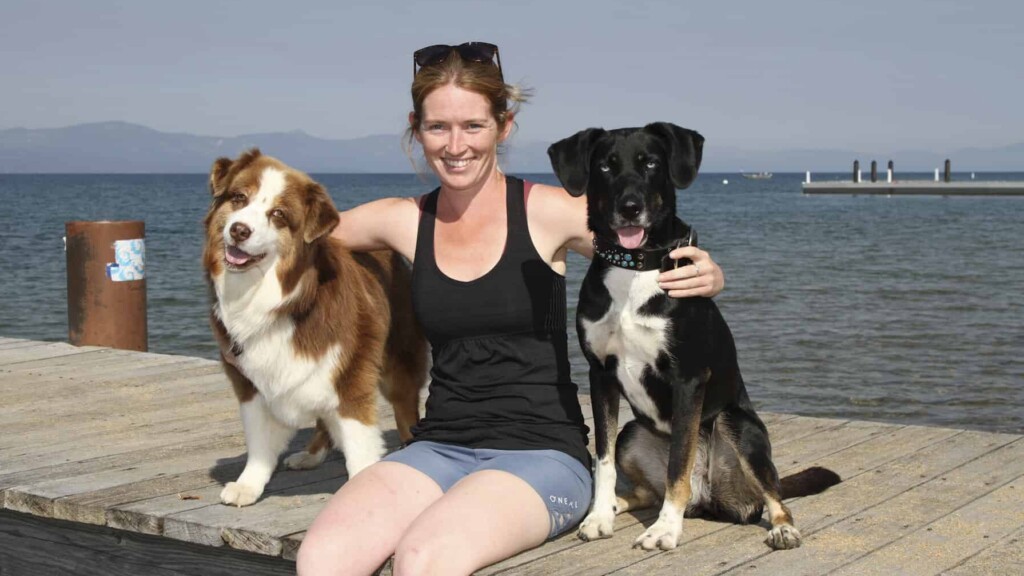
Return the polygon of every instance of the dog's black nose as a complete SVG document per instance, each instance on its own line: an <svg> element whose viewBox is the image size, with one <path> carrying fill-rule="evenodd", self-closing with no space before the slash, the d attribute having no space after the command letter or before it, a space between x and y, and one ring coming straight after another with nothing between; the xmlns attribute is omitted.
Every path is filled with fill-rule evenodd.
<svg viewBox="0 0 1024 576"><path fill-rule="evenodd" d="M237 242L242 242L249 238L252 232L250 228L244 224L236 221L230 228L230 237Z"/></svg>
<svg viewBox="0 0 1024 576"><path fill-rule="evenodd" d="M629 219L634 219L639 215L642 209L641 203L635 200L630 199L621 203L619 207L619 211L622 216Z"/></svg>

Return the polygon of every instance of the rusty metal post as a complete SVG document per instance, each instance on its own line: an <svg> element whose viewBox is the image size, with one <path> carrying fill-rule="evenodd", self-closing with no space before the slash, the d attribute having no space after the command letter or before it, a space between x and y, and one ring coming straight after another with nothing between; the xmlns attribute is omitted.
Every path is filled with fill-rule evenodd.
<svg viewBox="0 0 1024 576"><path fill-rule="evenodd" d="M874 159L871 162L871 182L877 182L877 163Z"/></svg>
<svg viewBox="0 0 1024 576"><path fill-rule="evenodd" d="M65 222L69 342L75 346L92 345L139 351L148 350L144 240L145 230L143 221Z"/></svg>
<svg viewBox="0 0 1024 576"><path fill-rule="evenodd" d="M949 159L946 159L944 166L944 181L948 184L951 180L951 163Z"/></svg>

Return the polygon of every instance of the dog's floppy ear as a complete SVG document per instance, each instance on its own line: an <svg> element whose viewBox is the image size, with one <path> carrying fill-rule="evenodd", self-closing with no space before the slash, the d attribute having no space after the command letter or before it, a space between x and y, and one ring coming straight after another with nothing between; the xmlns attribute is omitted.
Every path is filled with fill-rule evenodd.
<svg viewBox="0 0 1024 576"><path fill-rule="evenodd" d="M308 184L306 200L306 220L303 238L306 243L311 243L332 231L338 224L340 219L337 210L325 188L317 183L313 182Z"/></svg>
<svg viewBox="0 0 1024 576"><path fill-rule="evenodd" d="M603 129L597 128L589 128L581 131L569 137L552 144L548 149L548 154L555 174L565 189L573 196L578 197L585 193L589 179L589 167L591 151L596 140L607 132Z"/></svg>
<svg viewBox="0 0 1024 576"><path fill-rule="evenodd" d="M210 172L209 181L209 189L212 196L216 198L222 195L226 192L226 177L233 162L230 158L220 157L214 162Z"/></svg>
<svg viewBox="0 0 1024 576"><path fill-rule="evenodd" d="M674 186L679 189L687 188L696 177L702 160L702 154L704 139L698 132L665 122L649 123L643 130L661 138L669 144L670 151L669 166L670 175Z"/></svg>
<svg viewBox="0 0 1024 576"><path fill-rule="evenodd" d="M214 162L210 172L209 187L211 193L214 198L222 196L227 190L228 176L232 170L236 173L262 155L258 148L253 148L240 155L238 159L234 160L224 157L219 158Z"/></svg>

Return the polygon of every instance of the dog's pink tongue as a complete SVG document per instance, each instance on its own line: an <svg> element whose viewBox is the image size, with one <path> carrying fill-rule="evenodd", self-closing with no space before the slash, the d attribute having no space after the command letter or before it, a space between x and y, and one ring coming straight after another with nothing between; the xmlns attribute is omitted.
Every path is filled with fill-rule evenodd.
<svg viewBox="0 0 1024 576"><path fill-rule="evenodd" d="M644 228L632 226L620 228L616 231L618 235L620 245L624 248L629 249L636 249L642 244L644 237Z"/></svg>
<svg viewBox="0 0 1024 576"><path fill-rule="evenodd" d="M228 246L225 254L225 258L231 265L243 265L251 259L251 255L234 246Z"/></svg>

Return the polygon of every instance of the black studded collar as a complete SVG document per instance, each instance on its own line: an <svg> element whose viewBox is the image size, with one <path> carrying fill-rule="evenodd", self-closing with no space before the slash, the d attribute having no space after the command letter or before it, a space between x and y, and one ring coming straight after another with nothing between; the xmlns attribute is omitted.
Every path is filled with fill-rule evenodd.
<svg viewBox="0 0 1024 576"><path fill-rule="evenodd" d="M697 232L677 218L673 226L680 232L686 231L666 246L649 249L626 249L615 243L603 239L595 235L593 243L595 251L595 255L612 265L629 270L640 271L658 270L663 271L669 270L689 263L688 258L677 261L667 257L671 251L680 246L697 245Z"/></svg>

